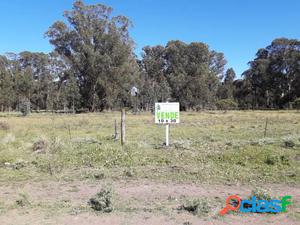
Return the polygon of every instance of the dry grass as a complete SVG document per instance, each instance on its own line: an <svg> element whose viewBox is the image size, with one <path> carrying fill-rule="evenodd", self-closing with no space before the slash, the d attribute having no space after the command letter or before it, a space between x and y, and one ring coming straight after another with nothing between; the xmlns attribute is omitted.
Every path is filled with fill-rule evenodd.
<svg viewBox="0 0 300 225"><path fill-rule="evenodd" d="M13 115L2 117L1 121L10 127L9 134L6 130L0 129L0 163L1 181L32 179L47 179L48 175L54 175L59 179L67 176L71 179L93 179L100 169L107 177L147 178L151 179L216 183L255 183L259 182L280 183L299 183L300 168L298 159L300 155L300 114L294 111L230 111L226 113L215 111L210 112L194 113L193 112L181 113L181 124L171 126L171 145L169 149L163 146L165 130L163 126L155 125L153 116L147 113L139 115L127 114L127 145L123 147L113 140L115 118L119 119L120 113L114 112L74 115L33 114L28 117L17 117ZM28 162L25 167L17 170L5 167L5 163L15 164L19 159ZM38 154L32 150L40 147L40 140L47 140L47 144L41 147L47 150L47 154ZM264 138L265 118L269 119L268 130ZM7 141L8 135L16 137ZM133 171L129 177L127 171Z"/></svg>

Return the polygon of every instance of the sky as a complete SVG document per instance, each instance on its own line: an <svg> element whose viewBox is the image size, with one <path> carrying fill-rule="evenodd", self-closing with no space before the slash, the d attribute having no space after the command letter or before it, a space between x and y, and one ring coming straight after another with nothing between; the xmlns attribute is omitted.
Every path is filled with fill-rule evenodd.
<svg viewBox="0 0 300 225"><path fill-rule="evenodd" d="M283 37L300 39L300 0L196 0L84 0L88 4L101 3L112 7L114 15L125 15L133 22L134 27L130 29L130 34L136 44L135 52L139 57L144 46L164 45L171 40L180 40L188 43L193 42L203 42L209 45L210 49L224 53L228 63L226 68L233 67L239 77L248 67L248 62L253 59L258 49L268 46L275 38ZM43 34L56 20L63 20L63 11L71 9L73 0L1 0L0 5L0 55L9 52L20 52L26 50L40 52L50 52L53 48Z"/></svg>

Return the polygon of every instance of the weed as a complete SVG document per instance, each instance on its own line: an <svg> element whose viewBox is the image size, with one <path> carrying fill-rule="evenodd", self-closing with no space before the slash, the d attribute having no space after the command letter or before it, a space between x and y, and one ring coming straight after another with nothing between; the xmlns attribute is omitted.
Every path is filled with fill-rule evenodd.
<svg viewBox="0 0 300 225"><path fill-rule="evenodd" d="M207 199L192 199L187 201L177 209L180 210L184 210L189 212L193 214L194 215L202 216L206 216L210 211L211 210L211 206L209 206L208 201Z"/></svg>
<svg viewBox="0 0 300 225"><path fill-rule="evenodd" d="M182 224L184 225L192 225L192 223L188 221L187 221Z"/></svg>
<svg viewBox="0 0 300 225"><path fill-rule="evenodd" d="M97 180L100 180L105 178L105 173L101 172L94 174L94 178Z"/></svg>
<svg viewBox="0 0 300 225"><path fill-rule="evenodd" d="M8 123L4 122L0 122L0 130L7 131L11 128L10 127Z"/></svg>
<svg viewBox="0 0 300 225"><path fill-rule="evenodd" d="M134 176L136 173L135 169L131 168L127 168L126 170L125 168L124 175L127 177L134 177Z"/></svg>
<svg viewBox="0 0 300 225"><path fill-rule="evenodd" d="M34 152L39 153L45 153L49 145L48 141L45 139L39 139L41 140L36 140L38 141L34 142L33 147L32 147Z"/></svg>
<svg viewBox="0 0 300 225"><path fill-rule="evenodd" d="M90 199L88 203L94 210L104 212L112 212L113 210L113 192L111 188L103 188L103 189Z"/></svg>
<svg viewBox="0 0 300 225"><path fill-rule="evenodd" d="M258 199L256 200L266 200L270 201L272 198L272 197L269 190L259 187L256 187L256 189L255 187L253 191L252 189L251 196L249 196L250 199L253 195L254 196Z"/></svg>
<svg viewBox="0 0 300 225"><path fill-rule="evenodd" d="M20 193L19 196L19 198L15 201L17 202L15 202L17 206L23 207L28 206L31 204L29 200L28 195L24 193Z"/></svg>
<svg viewBox="0 0 300 225"><path fill-rule="evenodd" d="M291 148L295 147L296 143L295 145L294 141L290 140L286 140L285 142L284 140L284 147L287 148Z"/></svg>

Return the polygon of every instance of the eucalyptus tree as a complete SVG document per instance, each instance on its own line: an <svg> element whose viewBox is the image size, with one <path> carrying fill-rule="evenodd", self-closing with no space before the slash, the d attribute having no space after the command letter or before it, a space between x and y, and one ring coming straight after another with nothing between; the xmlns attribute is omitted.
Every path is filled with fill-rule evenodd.
<svg viewBox="0 0 300 225"><path fill-rule="evenodd" d="M101 4L90 5L86 5L81 1L75 1L73 5L73 9L64 13L67 22L57 21L50 27L46 34L58 53L67 59L72 68L75 79L78 84L82 101L82 106L88 108L93 111L99 109L111 108L116 105L121 105L128 104L130 87L138 78L138 69L133 50L134 44L129 35L129 28L132 26L130 20L124 16L111 16L112 8Z"/></svg>
<svg viewBox="0 0 300 225"><path fill-rule="evenodd" d="M253 99L252 103L253 107L266 107L283 108L290 107L292 101L300 96L300 68L299 64L300 60L300 41L293 39L279 38L281 39L275 39L270 45L263 49L259 49L254 60L249 62L250 68L243 73L244 79L248 81L249 86L250 84L252 99Z"/></svg>

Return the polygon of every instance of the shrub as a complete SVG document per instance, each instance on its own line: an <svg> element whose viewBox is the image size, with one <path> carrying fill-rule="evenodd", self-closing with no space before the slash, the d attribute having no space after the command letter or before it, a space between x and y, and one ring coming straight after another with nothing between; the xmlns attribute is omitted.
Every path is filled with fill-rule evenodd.
<svg viewBox="0 0 300 225"><path fill-rule="evenodd" d="M45 153L46 152L46 148L47 149L49 144L47 140L43 139L39 140L38 139L35 143L34 141L33 147L33 151L37 153L41 153L41 152Z"/></svg>
<svg viewBox="0 0 300 225"><path fill-rule="evenodd" d="M177 209L182 210L184 210L189 212L193 214L194 215L198 215L198 216L202 215L206 215L210 212L211 208L208 203L208 200L206 199L194 199L186 202Z"/></svg>
<svg viewBox="0 0 300 225"><path fill-rule="evenodd" d="M258 199L256 200L268 200L268 201L272 199L272 197L269 191L269 190L264 189L259 187L257 187L253 190L252 191L251 196L249 196L249 198L253 196L254 196Z"/></svg>
<svg viewBox="0 0 300 225"><path fill-rule="evenodd" d="M294 145L296 145L294 141L290 140L286 140L285 142L284 140L284 147L287 148L292 148L296 146Z"/></svg>
<svg viewBox="0 0 300 225"><path fill-rule="evenodd" d="M298 98L294 100L292 104L293 104L293 108L299 110L300 110L300 98Z"/></svg>
<svg viewBox="0 0 300 225"><path fill-rule="evenodd" d="M23 98L20 103L19 106L20 111L24 117L25 116L26 116L30 114L31 110L31 104L29 99L25 98Z"/></svg>
<svg viewBox="0 0 300 225"><path fill-rule="evenodd" d="M90 199L88 203L94 210L104 212L112 212L113 208L112 200L113 196L113 192L112 192L111 188L107 189L105 188L103 189Z"/></svg>
<svg viewBox="0 0 300 225"><path fill-rule="evenodd" d="M5 131L9 130L9 128L10 128L8 123L4 122L0 122L0 130L4 130Z"/></svg>
<svg viewBox="0 0 300 225"><path fill-rule="evenodd" d="M24 207L30 205L30 202L28 198L27 194L21 193L20 192L19 197L16 201L17 202L15 202L17 206Z"/></svg>
<svg viewBox="0 0 300 225"><path fill-rule="evenodd" d="M222 100L218 100L216 103L216 105L219 110L223 110L236 109L238 105L234 100L230 99L220 99Z"/></svg>
<svg viewBox="0 0 300 225"><path fill-rule="evenodd" d="M267 157L264 162L269 165L274 165L278 163L279 161L278 157L276 156L267 156Z"/></svg>

